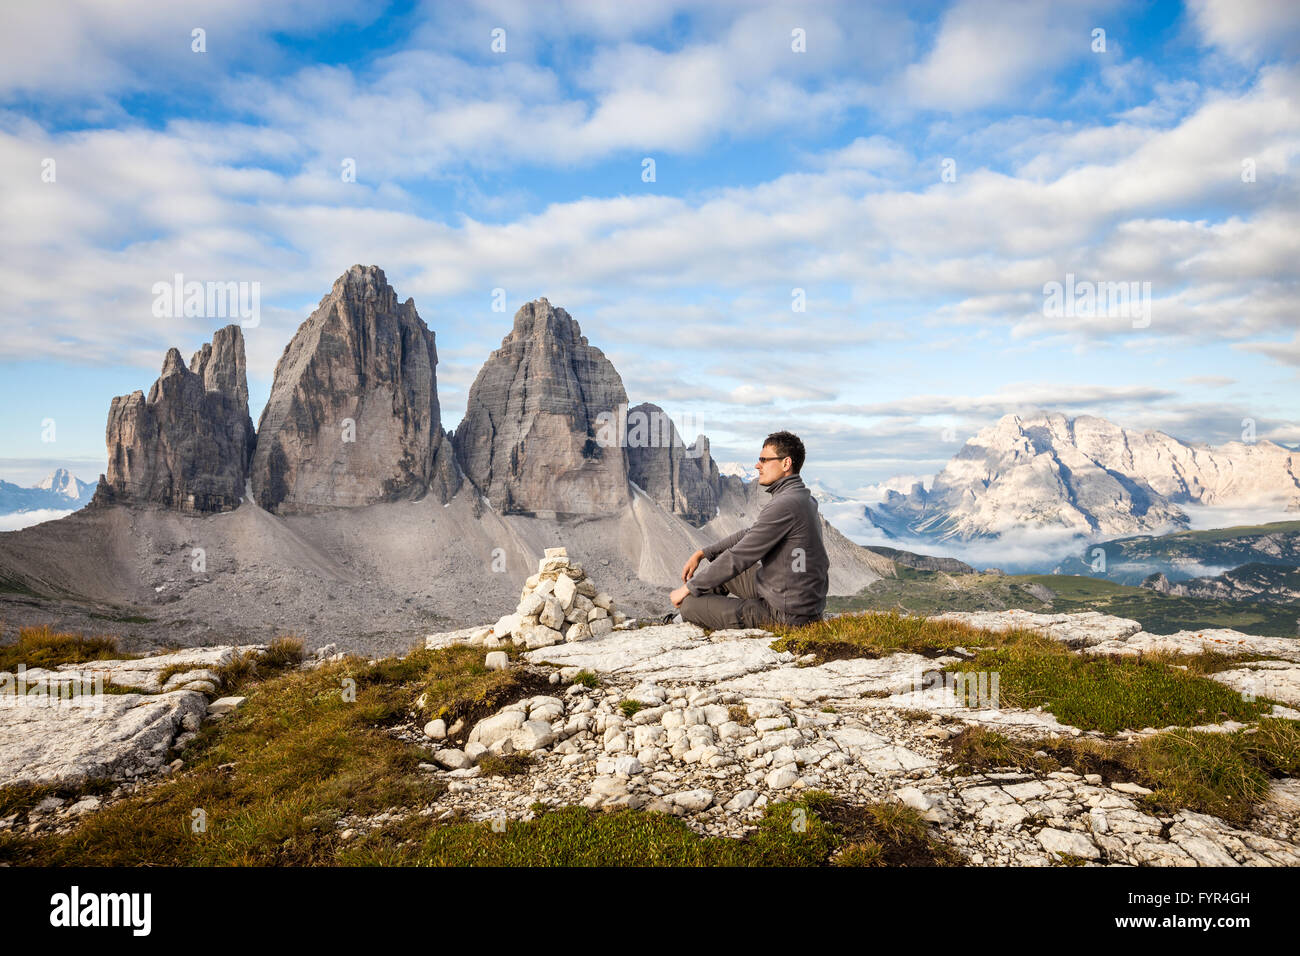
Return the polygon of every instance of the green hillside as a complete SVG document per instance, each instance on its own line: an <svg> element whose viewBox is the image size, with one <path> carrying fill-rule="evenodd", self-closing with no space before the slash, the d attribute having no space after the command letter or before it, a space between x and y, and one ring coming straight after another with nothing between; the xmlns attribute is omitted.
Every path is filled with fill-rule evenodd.
<svg viewBox="0 0 1300 956"><path fill-rule="evenodd" d="M1176 597L1099 578L1074 575L1041 575L953 574L917 570L899 566L897 578L879 580L853 596L828 598L826 611L895 610L927 615L951 611L997 610L1017 608L1041 613L1095 611L1136 620L1150 633L1163 634L1198 628L1229 628L1261 636L1298 636L1298 610L1266 604Z"/></svg>

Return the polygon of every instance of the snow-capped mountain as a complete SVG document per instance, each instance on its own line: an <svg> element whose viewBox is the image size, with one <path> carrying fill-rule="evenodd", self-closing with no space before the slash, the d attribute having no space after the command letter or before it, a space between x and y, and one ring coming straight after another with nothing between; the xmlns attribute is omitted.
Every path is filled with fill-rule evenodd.
<svg viewBox="0 0 1300 956"><path fill-rule="evenodd" d="M35 489L49 492L54 495L85 503L89 500L89 496L93 495L95 484L83 482L73 476L67 469L59 468L36 485Z"/></svg>
<svg viewBox="0 0 1300 956"><path fill-rule="evenodd" d="M0 515L45 511L66 513L77 510L90 502L97 484L83 482L73 476L67 469L60 468L33 487L24 487L0 480Z"/></svg>
<svg viewBox="0 0 1300 956"><path fill-rule="evenodd" d="M1268 441L1229 443L1219 447L1188 443L1156 431L1132 432L1101 418L1083 416L1070 420L1059 413L1026 418L1010 414L974 436L935 478L930 491L918 486L907 493L890 492L878 506L867 508L871 521L893 533L936 539L994 538L1016 531L1047 530L1086 537L1176 530L1188 527L1189 517L1179 505L1271 509L1279 513L1300 510L1300 454Z"/></svg>
<svg viewBox="0 0 1300 956"><path fill-rule="evenodd" d="M747 482L755 480L758 476L757 472L754 468L734 462L727 462L717 464L720 475L738 477Z"/></svg>
<svg viewBox="0 0 1300 956"><path fill-rule="evenodd" d="M804 482L814 499L818 501L822 506L847 502L848 498L830 491L823 483L815 479L803 478Z"/></svg>

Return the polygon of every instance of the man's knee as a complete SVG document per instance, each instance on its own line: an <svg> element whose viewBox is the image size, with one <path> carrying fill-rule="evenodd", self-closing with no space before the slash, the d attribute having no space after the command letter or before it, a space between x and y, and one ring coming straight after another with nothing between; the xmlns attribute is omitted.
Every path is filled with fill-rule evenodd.
<svg viewBox="0 0 1300 956"><path fill-rule="evenodd" d="M738 619L741 601L735 598L718 595L687 595L678 608L684 622L695 624L710 630L736 627Z"/></svg>

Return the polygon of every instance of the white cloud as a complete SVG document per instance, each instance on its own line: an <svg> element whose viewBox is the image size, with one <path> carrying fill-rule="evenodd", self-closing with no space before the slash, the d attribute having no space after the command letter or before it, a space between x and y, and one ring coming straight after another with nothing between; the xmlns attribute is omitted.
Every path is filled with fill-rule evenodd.
<svg viewBox="0 0 1300 956"><path fill-rule="evenodd" d="M290 0L269 4L254 0L199 0L181 5L163 0L115 0L111 5L93 0L45 0L41 4L6 3L4 30L0 32L0 94L22 91L49 97L88 97L114 113L107 96L158 86L210 86L227 72L257 64L263 67L282 59L270 35L309 33L324 25L336 28L368 22L379 11L358 11L353 4L336 0ZM192 50L192 32L196 27L206 31L206 53Z"/></svg>
<svg viewBox="0 0 1300 956"><path fill-rule="evenodd" d="M0 532L13 531L62 518L72 514L71 510L37 509L0 515Z"/></svg>
<svg viewBox="0 0 1300 956"><path fill-rule="evenodd" d="M902 84L912 104L928 109L960 111L1021 98L1043 77L1090 54L1090 28L1094 25L1081 7L1069 3L1029 4L988 0L961 0L945 11L934 43L925 59L908 67Z"/></svg>
<svg viewBox="0 0 1300 956"><path fill-rule="evenodd" d="M1193 20L1207 45L1217 46L1239 60L1252 62L1276 55L1294 56L1300 53L1300 18L1293 0L1187 0Z"/></svg>

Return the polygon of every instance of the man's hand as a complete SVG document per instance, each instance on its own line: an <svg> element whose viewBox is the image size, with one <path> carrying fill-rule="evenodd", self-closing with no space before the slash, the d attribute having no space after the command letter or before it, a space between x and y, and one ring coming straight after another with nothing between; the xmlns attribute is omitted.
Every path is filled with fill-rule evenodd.
<svg viewBox="0 0 1300 956"><path fill-rule="evenodd" d="M679 607L686 596L690 594L689 589L684 585L670 593L670 599L674 607Z"/></svg>
<svg viewBox="0 0 1300 956"><path fill-rule="evenodd" d="M694 574L697 569L700 562L705 556L703 550L697 550L688 560L685 565L683 570L682 577L683 582L687 582Z"/></svg>

